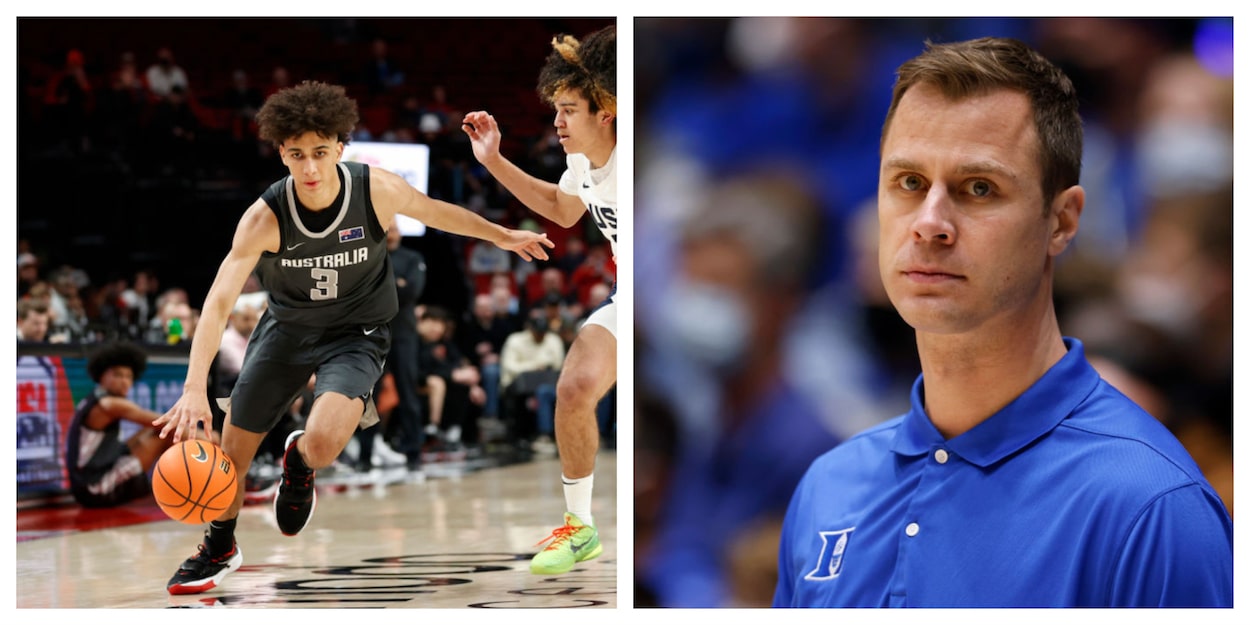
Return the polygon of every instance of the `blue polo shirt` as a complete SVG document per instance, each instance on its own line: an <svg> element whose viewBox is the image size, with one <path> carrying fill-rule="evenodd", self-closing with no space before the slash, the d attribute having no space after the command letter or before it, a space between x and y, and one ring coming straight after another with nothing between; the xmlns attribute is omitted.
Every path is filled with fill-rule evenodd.
<svg viewBox="0 0 1250 625"><path fill-rule="evenodd" d="M923 375L913 384L910 412L859 434L815 461L792 496L782 535L774 607L987 607L1232 606L1232 529L1229 514L1184 448L1164 426L1099 377L1086 360L1080 341L1065 338L1068 353L1021 396L972 430L946 441L923 410Z"/></svg>

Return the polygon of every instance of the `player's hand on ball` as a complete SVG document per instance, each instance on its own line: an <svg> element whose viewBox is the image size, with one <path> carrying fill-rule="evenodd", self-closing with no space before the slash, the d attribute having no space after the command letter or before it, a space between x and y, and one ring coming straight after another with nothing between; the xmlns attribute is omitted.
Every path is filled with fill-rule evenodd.
<svg viewBox="0 0 1250 625"><path fill-rule="evenodd" d="M171 444L176 444L184 440L199 438L202 425L202 432L212 432L212 414L209 408L207 396L199 393L193 393L184 395L165 414L153 421L153 426L161 428L159 435L163 440L172 434Z"/></svg>

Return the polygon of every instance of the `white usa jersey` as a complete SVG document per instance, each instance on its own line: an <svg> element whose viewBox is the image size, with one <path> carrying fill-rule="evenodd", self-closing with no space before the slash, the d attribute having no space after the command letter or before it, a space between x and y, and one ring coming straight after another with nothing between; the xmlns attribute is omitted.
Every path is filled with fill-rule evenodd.
<svg viewBox="0 0 1250 625"><path fill-rule="evenodd" d="M590 161L584 154L576 153L567 155L567 169L562 176L559 183L560 190L566 194L578 196L585 205L592 219L610 244L614 257L617 240L618 218L615 147L608 161L604 167L592 170Z"/></svg>

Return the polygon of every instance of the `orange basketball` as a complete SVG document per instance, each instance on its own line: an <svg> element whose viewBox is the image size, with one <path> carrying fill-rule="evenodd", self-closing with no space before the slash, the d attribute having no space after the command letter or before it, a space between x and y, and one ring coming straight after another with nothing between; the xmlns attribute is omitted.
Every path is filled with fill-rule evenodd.
<svg viewBox="0 0 1250 625"><path fill-rule="evenodd" d="M156 501L163 511L173 519L188 524L203 524L220 518L229 508L236 494L237 478L233 463L220 447L209 441L192 439L180 442L165 451L159 459L153 472L152 489Z"/></svg>

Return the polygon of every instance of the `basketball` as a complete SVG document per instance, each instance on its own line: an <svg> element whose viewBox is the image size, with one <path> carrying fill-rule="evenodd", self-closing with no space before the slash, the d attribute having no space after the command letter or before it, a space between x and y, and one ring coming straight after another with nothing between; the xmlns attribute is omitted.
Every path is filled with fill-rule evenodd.
<svg viewBox="0 0 1250 625"><path fill-rule="evenodd" d="M221 517L231 505L236 493L237 477L233 463L220 447L209 441L191 439L180 442L165 451L159 459L153 473L152 489L155 500L164 512L174 520L195 525L210 522Z"/></svg>

